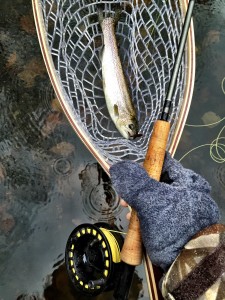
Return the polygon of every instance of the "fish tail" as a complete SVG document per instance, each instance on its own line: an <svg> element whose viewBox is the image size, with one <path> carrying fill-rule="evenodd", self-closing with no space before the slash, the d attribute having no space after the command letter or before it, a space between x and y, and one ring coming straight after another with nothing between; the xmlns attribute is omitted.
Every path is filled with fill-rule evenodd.
<svg viewBox="0 0 225 300"><path fill-rule="evenodd" d="M98 19L101 27L102 27L102 23L104 19L110 17L114 19L115 25L116 26L120 18L122 11L122 7L118 4L112 5L115 7L114 10L115 12L113 17L111 13L105 13L104 10L104 4L100 4L102 5L98 5L97 12L98 10Z"/></svg>

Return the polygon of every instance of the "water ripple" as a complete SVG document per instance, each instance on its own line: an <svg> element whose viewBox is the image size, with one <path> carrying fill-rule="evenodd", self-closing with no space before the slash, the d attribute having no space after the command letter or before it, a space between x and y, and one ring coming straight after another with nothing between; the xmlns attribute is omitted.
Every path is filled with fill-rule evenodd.
<svg viewBox="0 0 225 300"><path fill-rule="evenodd" d="M92 164L88 164L85 169L81 172L80 177L82 181L82 191L83 209L85 214L90 218L96 221L107 221L115 219L121 212L122 208L119 204L120 199L118 195L111 184L110 179L97 163Z"/></svg>

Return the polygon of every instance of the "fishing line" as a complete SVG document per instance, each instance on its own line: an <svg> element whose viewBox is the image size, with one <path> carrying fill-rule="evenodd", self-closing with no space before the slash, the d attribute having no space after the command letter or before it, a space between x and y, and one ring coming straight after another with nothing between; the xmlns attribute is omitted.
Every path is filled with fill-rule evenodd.
<svg viewBox="0 0 225 300"><path fill-rule="evenodd" d="M191 153L196 150L207 146L210 147L210 151L209 152L211 159L217 163L224 163L225 161L225 143L221 141L225 140L225 136L222 136L223 131L225 130L225 126L223 126L221 130L219 132L216 138L209 144L203 144L193 148L190 150L179 159L179 161L182 161L185 157ZM191 125L187 124L187 126L192 127L205 127L221 123L225 118L225 117L223 118L217 122L212 123L203 125Z"/></svg>
<svg viewBox="0 0 225 300"><path fill-rule="evenodd" d="M101 227L100 229L103 233L107 239L109 243L112 254L112 259L114 263L117 263L121 261L120 258L120 248L118 243L116 239L112 233L108 230L104 228Z"/></svg>
<svg viewBox="0 0 225 300"><path fill-rule="evenodd" d="M224 81L225 83L225 77L224 77L221 82L221 88L224 94L225 94Z"/></svg>
<svg viewBox="0 0 225 300"><path fill-rule="evenodd" d="M225 137L219 137L219 136L214 140L213 140L211 144L205 144L198 146L194 148L193 148L180 158L179 161L180 162L187 156L194 151L201 148L208 146L210 147L210 156L214 162L215 161L217 163L224 163L225 161L225 156L223 158L223 155L225 155L225 148L225 144L217 142L220 141L218 140L225 139ZM225 126L224 126L221 131L222 132L225 128ZM214 151L216 151L216 155L215 156ZM221 153L222 151L222 155Z"/></svg>
<svg viewBox="0 0 225 300"><path fill-rule="evenodd" d="M223 126L223 127L219 133L216 139L211 143L210 148L210 156L215 162L220 163L224 163L225 161L225 143L219 143L219 140L225 140L225 137L221 137L221 135L223 131L225 128L225 126ZM213 151L215 149L217 155L214 154ZM221 154L222 151L222 156Z"/></svg>
<svg viewBox="0 0 225 300"><path fill-rule="evenodd" d="M225 143L221 141L225 140L225 136L221 136L224 130L225 130L225 126L223 126L221 130L219 132L217 136L210 144L206 144L200 145L194 148L193 148L181 157L179 161L181 161L187 156L191 153L196 150L207 146L211 148L209 152L211 159L217 163L224 163L225 161ZM207 124L194 125L190 124L185 124L185 126L190 127L198 128L205 127L215 126L221 123L221 122L225 120L225 117L224 117L216 122L215 122ZM224 77L221 82L221 88L224 95L225 95L225 90L224 85L225 81L225 77Z"/></svg>
<svg viewBox="0 0 225 300"><path fill-rule="evenodd" d="M128 233L125 232L113 230L109 230L107 231L117 233L125 235Z"/></svg>
<svg viewBox="0 0 225 300"><path fill-rule="evenodd" d="M190 127L195 127L197 128L200 127L198 128L203 127L208 127L212 126L217 125L223 121L224 119L225 121L225 117L223 117L223 118L215 122L206 124L201 124L197 125L193 124L185 124L185 126Z"/></svg>

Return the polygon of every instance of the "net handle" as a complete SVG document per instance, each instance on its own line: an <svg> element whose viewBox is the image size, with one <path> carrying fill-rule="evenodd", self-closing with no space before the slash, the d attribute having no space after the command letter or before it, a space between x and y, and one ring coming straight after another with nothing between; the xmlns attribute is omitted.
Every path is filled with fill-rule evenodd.
<svg viewBox="0 0 225 300"><path fill-rule="evenodd" d="M170 123L162 120L157 120L155 123L144 162L144 167L150 177L154 178L155 180L159 181L161 174L162 169L165 155L170 128ZM130 265L136 266L141 264L142 258L142 243L139 220L136 211L132 209L128 230L121 253L121 260Z"/></svg>

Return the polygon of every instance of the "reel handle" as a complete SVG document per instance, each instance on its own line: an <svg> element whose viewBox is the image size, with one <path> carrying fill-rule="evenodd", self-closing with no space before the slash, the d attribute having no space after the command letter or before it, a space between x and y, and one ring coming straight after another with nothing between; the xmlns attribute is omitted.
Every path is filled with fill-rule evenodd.
<svg viewBox="0 0 225 300"><path fill-rule="evenodd" d="M158 181L160 180L166 149L170 128L170 123L166 121L157 120L154 125L152 134L149 143L148 148L143 165L149 176L153 178ZM121 253L121 260L130 265L136 266L141 264L142 258L142 241L141 236L140 225L136 211L132 209L130 222L128 230Z"/></svg>

